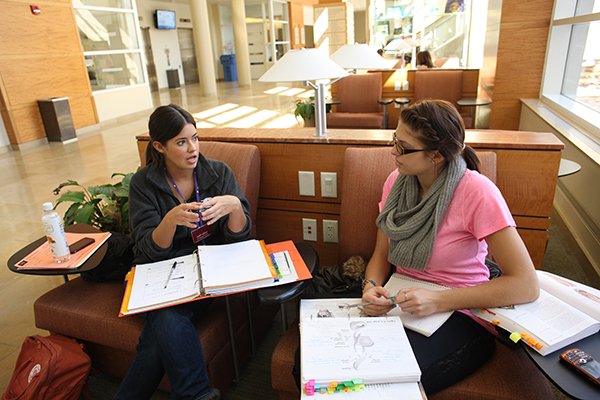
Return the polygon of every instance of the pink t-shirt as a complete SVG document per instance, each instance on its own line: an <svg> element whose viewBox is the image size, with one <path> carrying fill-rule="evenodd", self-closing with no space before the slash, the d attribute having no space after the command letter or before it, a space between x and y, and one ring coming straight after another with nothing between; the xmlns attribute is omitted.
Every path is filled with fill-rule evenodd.
<svg viewBox="0 0 600 400"><path fill-rule="evenodd" d="M423 271L419 271L401 266L396 267L398 273L451 287L464 287L477 285L489 281L489 271L485 264L485 258L487 254L487 245L484 238L508 226L516 226L508 207L498 188L486 177L475 171L467 169L456 188L447 210L438 228L431 256ZM394 170L388 177L383 187L382 199L378 206L381 212L393 185L399 175L398 170Z"/></svg>

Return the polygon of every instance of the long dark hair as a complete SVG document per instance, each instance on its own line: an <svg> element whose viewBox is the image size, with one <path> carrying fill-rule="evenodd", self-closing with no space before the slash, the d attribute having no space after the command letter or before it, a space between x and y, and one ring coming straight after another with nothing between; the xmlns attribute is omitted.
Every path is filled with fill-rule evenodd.
<svg viewBox="0 0 600 400"><path fill-rule="evenodd" d="M441 100L421 100L402 110L400 114L400 120L405 124L415 133L415 137L421 141L428 150L437 150L443 157L447 161L451 161L461 154L465 160L468 168L479 172L479 160L474 150L470 147L464 145L465 135L464 123L456 108L449 102Z"/></svg>
<svg viewBox="0 0 600 400"><path fill-rule="evenodd" d="M168 140L178 135L187 124L191 124L196 127L195 121L192 115L187 111L175 104L170 104L165 106L160 106L156 108L149 118L148 127L150 138L150 142L146 150L146 160L147 164L152 163L159 166L164 166L164 156L153 147L152 142L158 142L165 146Z"/></svg>

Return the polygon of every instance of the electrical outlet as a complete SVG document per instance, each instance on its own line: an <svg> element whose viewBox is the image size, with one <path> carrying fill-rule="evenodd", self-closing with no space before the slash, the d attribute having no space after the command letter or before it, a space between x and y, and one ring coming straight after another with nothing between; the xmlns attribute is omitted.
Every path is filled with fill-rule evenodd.
<svg viewBox="0 0 600 400"><path fill-rule="evenodd" d="M323 242L334 243L338 243L338 220L329 220L323 219Z"/></svg>
<svg viewBox="0 0 600 400"><path fill-rule="evenodd" d="M302 219L303 231L303 240L310 241L317 241L317 223L316 219L310 219L304 218Z"/></svg>

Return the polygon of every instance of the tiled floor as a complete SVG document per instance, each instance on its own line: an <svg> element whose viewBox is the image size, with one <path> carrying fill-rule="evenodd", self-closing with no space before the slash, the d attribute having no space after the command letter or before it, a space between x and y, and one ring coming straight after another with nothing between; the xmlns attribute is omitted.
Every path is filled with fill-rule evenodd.
<svg viewBox="0 0 600 400"><path fill-rule="evenodd" d="M43 234L41 223L41 206L43 202L56 200L51 191L66 179L74 179L85 185L104 183L109 180L112 173L135 171L139 164L135 135L146 132L149 111L121 118L78 133L79 138L76 142L64 145L60 143L38 143L24 146L20 151L7 151L0 153L0 237L0 259L4 263L17 250ZM197 116L199 126L270 126L289 127L297 124L292 114L295 97L280 94L268 94L263 91L275 88L274 84L262 84L254 81L251 88L239 88L235 82L221 82L218 87L220 96L208 98L202 97L198 85L180 89L166 90L154 94L154 105L178 103ZM33 303L40 295L62 283L62 277L33 276L12 273L4 265L0 270L0 333L0 393L3 393L11 375L23 338L36 333L48 334L35 328L33 314ZM64 212L61 204L59 211Z"/></svg>

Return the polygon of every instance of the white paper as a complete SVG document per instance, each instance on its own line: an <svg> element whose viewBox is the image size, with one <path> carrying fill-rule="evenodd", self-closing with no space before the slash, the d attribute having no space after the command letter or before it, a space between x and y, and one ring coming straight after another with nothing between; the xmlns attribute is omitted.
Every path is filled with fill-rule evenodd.
<svg viewBox="0 0 600 400"><path fill-rule="evenodd" d="M585 285L574 281L545 271L537 270L540 287L549 293L559 298L570 305L585 313L596 320L600 321L600 290Z"/></svg>
<svg viewBox="0 0 600 400"><path fill-rule="evenodd" d="M439 327L445 323L452 314L452 311L433 314L425 317L414 316L401 310L399 306L389 311L388 315L394 315L400 317L405 327L427 337L431 336ZM387 290L394 296L403 289L412 288L423 288L431 290L447 290L448 288L443 286L428 282L418 280L403 276L395 272L384 287Z"/></svg>
<svg viewBox="0 0 600 400"><path fill-rule="evenodd" d="M198 295L200 291L199 287L197 267L195 255L190 255L159 262L137 265L135 271L135 277L133 282L131 294L128 305L128 310L134 310L154 305L158 305ZM172 267L175 261L177 263L175 268Z"/></svg>
<svg viewBox="0 0 600 400"><path fill-rule="evenodd" d="M244 286L244 284L265 280L273 284L273 277L270 269L265 259L265 255L259 242L255 240L249 240L247 241L224 245L206 246L199 246L198 249L203 281L203 286L208 293L212 287L216 289L234 285Z"/></svg>
<svg viewBox="0 0 600 400"><path fill-rule="evenodd" d="M343 381L361 379L365 384L382 383L417 382L420 377L420 370L401 321L398 317L354 317L361 312L358 307L348 307L360 303L360 299L317 299L315 300L302 300L300 308L301 357L302 379L303 383L313 378L317 383L330 383L334 381Z"/></svg>

